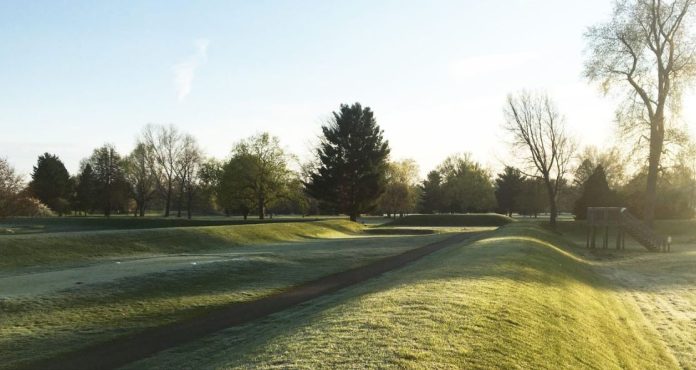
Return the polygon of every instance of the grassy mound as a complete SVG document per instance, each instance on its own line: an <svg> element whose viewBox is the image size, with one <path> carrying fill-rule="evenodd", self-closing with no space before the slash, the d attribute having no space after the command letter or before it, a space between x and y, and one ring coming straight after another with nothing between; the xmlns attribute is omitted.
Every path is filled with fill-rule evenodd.
<svg viewBox="0 0 696 370"><path fill-rule="evenodd" d="M143 229L180 227L213 226L267 223L288 222L301 222L312 221L312 219L292 218L285 218L269 220L259 220L253 219L247 220L217 217L192 219L152 217L138 218L130 216L116 216L111 218L101 217L50 217L28 218L13 218L0 220L0 235L25 234L84 231L110 230Z"/></svg>
<svg viewBox="0 0 696 370"><path fill-rule="evenodd" d="M24 364L26 368L38 368L29 363L64 352L75 350L85 346L197 315L203 315L209 310L222 305L252 301L319 277L356 267L446 238L443 234L418 236L367 238L342 238L305 241L279 245L252 245L233 249L232 256L224 257L230 250L210 253L218 259L213 263L200 263L195 266L184 264L180 269L135 276L93 284L87 283L51 293L0 298L0 369L14 369ZM202 257L193 255L189 260L195 261Z"/></svg>
<svg viewBox="0 0 696 370"><path fill-rule="evenodd" d="M351 234L363 229L359 224L343 220L322 221L222 226L193 227L82 232L15 235L0 237L0 268L6 268L39 265L53 263L83 261L96 258L124 256L140 254L186 253L218 249L239 245L292 241L309 238L328 237Z"/></svg>
<svg viewBox="0 0 696 370"><path fill-rule="evenodd" d="M454 215L412 215L397 219L385 225L388 226L416 226L439 227L460 227L501 226L505 225L514 221L513 219L503 215L497 214L458 214Z"/></svg>
<svg viewBox="0 0 696 370"><path fill-rule="evenodd" d="M628 295L594 272L593 266L568 249L569 242L534 225L515 222L469 245L445 249L405 268L385 275L361 286L345 290L247 326L231 329L192 344L166 352L133 365L137 368L199 367L212 368L290 368L383 367L406 368L589 368L618 369L678 368L678 364Z"/></svg>

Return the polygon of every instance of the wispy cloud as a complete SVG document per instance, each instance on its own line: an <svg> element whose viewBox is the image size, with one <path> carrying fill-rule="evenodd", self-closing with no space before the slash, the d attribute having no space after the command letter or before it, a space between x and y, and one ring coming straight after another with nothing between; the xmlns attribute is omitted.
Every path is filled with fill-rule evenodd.
<svg viewBox="0 0 696 370"><path fill-rule="evenodd" d="M461 59L451 63L450 70L453 76L461 79L493 73L510 70L532 61L539 59L539 54L528 52L522 52L520 53L511 53L493 54L472 56Z"/></svg>
<svg viewBox="0 0 696 370"><path fill-rule="evenodd" d="M195 52L191 55L181 62L173 66L174 80L178 101L182 101L190 94L196 70L207 61L207 52L210 41L207 39L197 39L195 42Z"/></svg>

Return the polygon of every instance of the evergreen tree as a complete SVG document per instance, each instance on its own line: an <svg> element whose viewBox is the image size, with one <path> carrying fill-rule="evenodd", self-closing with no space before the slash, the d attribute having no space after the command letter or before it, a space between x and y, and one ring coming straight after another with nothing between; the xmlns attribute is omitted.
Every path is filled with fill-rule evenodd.
<svg viewBox="0 0 696 370"><path fill-rule="evenodd" d="M55 212L62 216L69 208L68 200L72 191L72 185L69 174L63 163L58 156L46 153L38 157L37 165L33 167L32 179L29 185L29 189L33 195Z"/></svg>
<svg viewBox="0 0 696 370"><path fill-rule="evenodd" d="M75 202L73 206L74 210L85 213L86 214L94 210L96 199L96 181L94 172L91 165L88 163L83 163L81 171L77 178L75 196Z"/></svg>
<svg viewBox="0 0 696 370"><path fill-rule="evenodd" d="M349 215L352 221L356 221L360 214L375 209L377 199L385 190L387 161L390 152L388 141L383 140L383 132L377 124L372 111L369 107L363 108L358 102L350 106L342 104L338 112L333 112L333 118L330 124L322 126L323 138L317 150L319 161L318 168L312 173L306 187L310 195L325 203L330 207Z"/></svg>
<svg viewBox="0 0 696 370"><path fill-rule="evenodd" d="M524 178L520 170L510 166L506 166L503 172L499 174L495 180L495 194L497 201L499 211L511 216L514 211L518 211L517 200L522 190L522 186Z"/></svg>
<svg viewBox="0 0 696 370"><path fill-rule="evenodd" d="M522 183L522 189L515 202L519 208L518 212L523 215L537 217L538 214L548 210L549 205L549 201L543 180L536 178L525 178Z"/></svg>
<svg viewBox="0 0 696 370"><path fill-rule="evenodd" d="M585 219L587 215L587 207L608 207L618 205L617 196L609 187L604 169L602 165L599 165L587 179L583 185L582 193L575 203L574 212L576 219Z"/></svg>
<svg viewBox="0 0 696 370"><path fill-rule="evenodd" d="M420 187L421 189L421 198L419 210L422 213L430 214L442 211L442 176L436 169L428 173L426 180L423 181Z"/></svg>

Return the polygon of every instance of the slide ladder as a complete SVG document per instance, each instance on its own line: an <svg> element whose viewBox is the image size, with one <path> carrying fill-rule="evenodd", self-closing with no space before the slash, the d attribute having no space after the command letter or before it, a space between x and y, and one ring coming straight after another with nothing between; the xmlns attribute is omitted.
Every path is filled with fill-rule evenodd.
<svg viewBox="0 0 696 370"><path fill-rule="evenodd" d="M651 251L669 251L670 247L670 237L665 237L656 233L643 222L634 216L625 208L621 210L622 229L647 249Z"/></svg>

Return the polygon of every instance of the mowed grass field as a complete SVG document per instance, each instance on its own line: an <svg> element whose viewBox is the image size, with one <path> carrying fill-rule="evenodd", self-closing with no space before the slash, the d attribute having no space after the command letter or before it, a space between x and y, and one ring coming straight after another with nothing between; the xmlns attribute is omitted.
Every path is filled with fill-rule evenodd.
<svg viewBox="0 0 696 370"><path fill-rule="evenodd" d="M242 326L231 328L132 364L130 368L558 368L696 369L696 221L669 221L658 224L658 229L674 238L673 253L649 253L630 240L626 251L584 249L585 228L582 222L561 222L558 233L549 231L541 222L498 221L504 226L469 241L443 249L405 267ZM57 273L121 262L141 264L153 258L184 259L188 266L34 294L14 295L0 299L0 368L10 368L43 357L206 312L222 305L259 299L311 279L361 265L445 238L452 232L478 232L492 228L476 227L481 217L456 218L451 216L421 216L420 222L405 217L406 224L365 227L344 221L164 229L0 236L0 254L12 249L14 261L0 266L0 296L3 280L24 272ZM10 238L25 243L23 248L11 247ZM54 252L39 258L52 247Z"/></svg>
<svg viewBox="0 0 696 370"><path fill-rule="evenodd" d="M298 217L287 217L263 220L253 219L244 220L240 217L221 217L217 216L207 217L198 217L193 219L154 217L137 218L125 215L106 217L83 217L79 216L24 218L0 219L0 236L5 235L28 234L85 231L143 229L182 227L205 226L216 226L250 224L262 224L312 221L317 219L306 219Z"/></svg>
<svg viewBox="0 0 696 370"><path fill-rule="evenodd" d="M143 255L169 253L192 253L223 249L233 246L266 243L295 241L310 238L323 238L348 235L363 230L360 225L344 221L329 220L306 222L282 222L225 226L213 226L145 229L140 228L128 229L48 233L34 234L8 235L0 236L0 268L43 266L59 263L71 263L82 262L109 257L121 257L131 255Z"/></svg>
<svg viewBox="0 0 696 370"><path fill-rule="evenodd" d="M0 255L7 257L0 266L0 368L11 368L130 333L199 315L224 305L258 299L310 280L367 263L445 238L445 234L414 236L373 237L362 234L362 226L346 221L332 220L315 222L119 231L82 232L7 236L0 237ZM160 260L164 267L159 271L152 269L153 260ZM86 269L96 276L74 275ZM102 280L105 274L116 274L113 279ZM118 275L118 267L126 268L125 275ZM17 289L17 282L22 282L24 289Z"/></svg>
<svg viewBox="0 0 696 370"><path fill-rule="evenodd" d="M594 262L581 256L572 242L531 223L513 223L470 244L451 247L362 285L350 288L242 327L233 328L190 344L164 352L152 358L133 364L131 368L406 368L543 368L660 369L679 368L679 362L658 331L641 310L638 303L618 285L595 271Z"/></svg>
<svg viewBox="0 0 696 370"><path fill-rule="evenodd" d="M657 221L655 228L660 234L672 236L673 241L670 253L647 253L645 249L633 240L627 239L627 251L617 251L613 249L614 235L610 233L610 248L589 250L584 248L579 248L578 253L592 262L597 272L612 282L620 294L636 303L644 316L659 332L663 341L667 344L684 369L696 369L696 221L690 220ZM574 222L559 224L564 235L583 247L586 242L586 228L584 222Z"/></svg>

